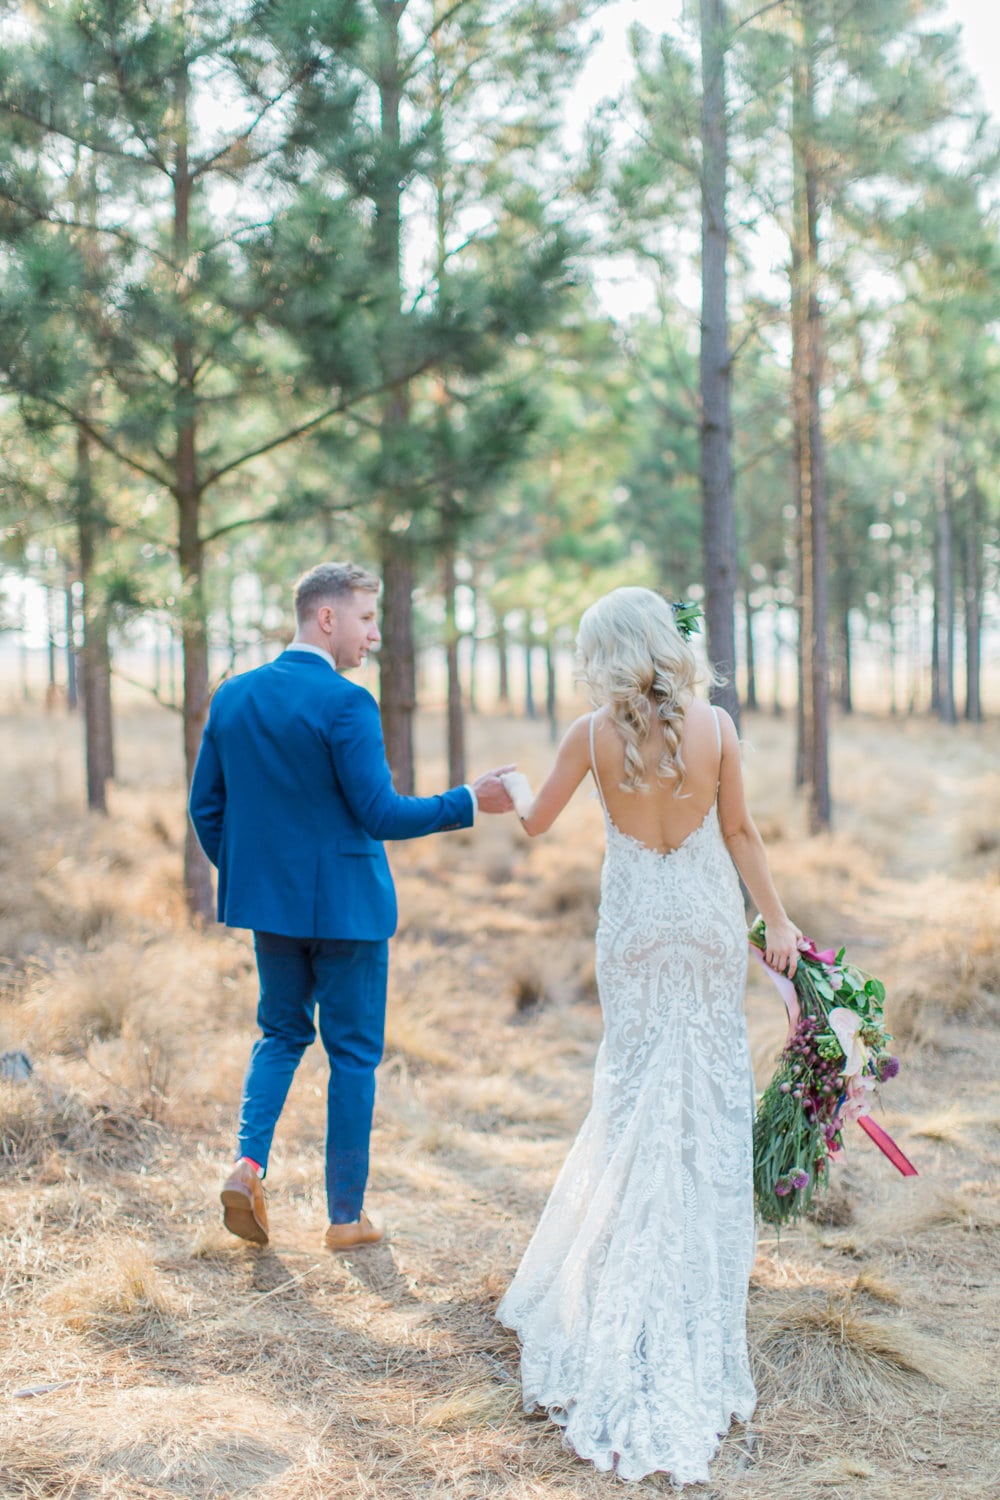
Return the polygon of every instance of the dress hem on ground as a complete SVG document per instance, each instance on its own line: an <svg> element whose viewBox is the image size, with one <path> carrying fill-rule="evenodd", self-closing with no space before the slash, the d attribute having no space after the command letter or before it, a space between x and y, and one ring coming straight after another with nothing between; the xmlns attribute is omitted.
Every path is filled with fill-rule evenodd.
<svg viewBox="0 0 1000 1500"><path fill-rule="evenodd" d="M519 1335L524 1407L545 1410L563 1430L564 1442L582 1458L627 1480L666 1470L676 1485L703 1482L732 1412L745 1421L756 1405L746 1341L746 1300L755 1247L752 1177L753 1085L743 1008L747 953L745 918L737 878L712 807L701 826L668 857L622 834L608 819L596 949L598 986L605 1030L595 1063L592 1102L496 1317Z"/></svg>

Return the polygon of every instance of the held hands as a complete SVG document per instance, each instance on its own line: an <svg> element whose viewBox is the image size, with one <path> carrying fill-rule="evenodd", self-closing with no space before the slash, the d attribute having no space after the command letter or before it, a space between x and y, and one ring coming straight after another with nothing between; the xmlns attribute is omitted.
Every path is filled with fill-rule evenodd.
<svg viewBox="0 0 1000 1500"><path fill-rule="evenodd" d="M512 769L503 774L502 779L505 787L510 796L514 809L520 818L524 818L528 816L534 802L534 798L530 784L525 774Z"/></svg>
<svg viewBox="0 0 1000 1500"><path fill-rule="evenodd" d="M514 805L504 783L507 775L515 771L514 765L505 765L484 773L471 784L476 797L479 811L485 813L505 813L510 811Z"/></svg>
<svg viewBox="0 0 1000 1500"><path fill-rule="evenodd" d="M765 935L766 945L764 956L766 963L778 972L786 973L789 979L793 978L797 967L800 942L804 942L803 934L784 914L780 919L765 922Z"/></svg>

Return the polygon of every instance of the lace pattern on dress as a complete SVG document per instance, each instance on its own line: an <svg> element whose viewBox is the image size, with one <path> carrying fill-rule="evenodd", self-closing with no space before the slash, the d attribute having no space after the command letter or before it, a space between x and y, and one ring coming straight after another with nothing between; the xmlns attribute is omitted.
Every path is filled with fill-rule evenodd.
<svg viewBox="0 0 1000 1500"><path fill-rule="evenodd" d="M744 1332L746 1299L755 1246L752 1189L753 1085L743 1012L747 952L743 900L713 804L700 826L669 854L645 846L611 823L591 752L607 833L596 944L598 985L605 1029L595 1066L592 1103L497 1316L519 1334L525 1410L543 1407L564 1430L564 1440L579 1456L628 1480L665 1469L677 1484L701 1482L733 1415L745 1421L756 1406Z"/></svg>

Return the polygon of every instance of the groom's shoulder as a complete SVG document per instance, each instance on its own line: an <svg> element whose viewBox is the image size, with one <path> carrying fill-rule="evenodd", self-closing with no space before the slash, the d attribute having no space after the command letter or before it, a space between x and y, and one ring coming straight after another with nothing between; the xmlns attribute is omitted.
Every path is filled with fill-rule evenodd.
<svg viewBox="0 0 1000 1500"><path fill-rule="evenodd" d="M244 672L226 675L216 685L212 693L212 707L215 709L234 700L244 690L249 679L253 678L262 668L256 668Z"/></svg>
<svg viewBox="0 0 1000 1500"><path fill-rule="evenodd" d="M275 662L271 661L241 672L229 674L221 680L215 690L214 699L222 699L235 696L247 691L252 691L254 686L268 679L273 673Z"/></svg>
<svg viewBox="0 0 1000 1500"><path fill-rule="evenodd" d="M213 694L211 707L215 714L236 709L240 704L250 702L262 694L279 688L282 674L279 665L282 658L278 657L273 660L247 670L227 676L217 686Z"/></svg>
<svg viewBox="0 0 1000 1500"><path fill-rule="evenodd" d="M334 677L335 687L330 699L340 711L353 711L363 713L379 712L377 700L367 688L338 673Z"/></svg>

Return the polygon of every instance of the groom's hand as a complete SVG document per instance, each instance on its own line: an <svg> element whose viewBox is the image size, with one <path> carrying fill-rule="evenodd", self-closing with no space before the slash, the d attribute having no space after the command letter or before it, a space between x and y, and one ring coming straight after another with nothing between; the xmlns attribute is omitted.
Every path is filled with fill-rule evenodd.
<svg viewBox="0 0 1000 1500"><path fill-rule="evenodd" d="M513 802L501 779L503 775L516 769L515 765L506 765L491 770L480 776L472 785L477 801L479 811L486 813L505 813L513 810Z"/></svg>

